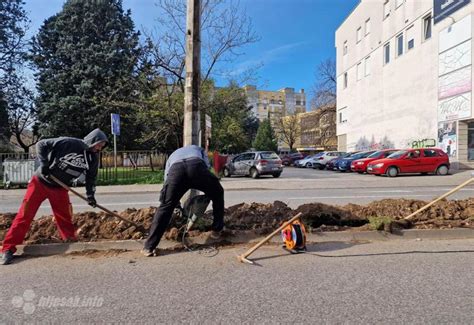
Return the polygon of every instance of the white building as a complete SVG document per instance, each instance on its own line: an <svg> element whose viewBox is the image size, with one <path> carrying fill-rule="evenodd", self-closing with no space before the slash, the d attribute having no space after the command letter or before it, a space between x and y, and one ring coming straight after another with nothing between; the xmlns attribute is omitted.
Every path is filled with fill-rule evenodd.
<svg viewBox="0 0 474 325"><path fill-rule="evenodd" d="M471 40L474 28L473 20L474 6L470 0L362 0L336 31L337 65L337 123L338 149L348 151L392 147L401 148L438 146L449 154L454 167L474 167L474 116L471 97L473 81L472 75L473 45Z"/></svg>

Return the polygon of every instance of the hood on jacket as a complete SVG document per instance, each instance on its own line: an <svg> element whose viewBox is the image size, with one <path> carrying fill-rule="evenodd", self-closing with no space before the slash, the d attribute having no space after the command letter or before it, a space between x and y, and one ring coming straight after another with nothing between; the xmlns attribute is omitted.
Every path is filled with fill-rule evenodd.
<svg viewBox="0 0 474 325"><path fill-rule="evenodd" d="M104 147L108 145L108 141L107 137L104 132L98 128L91 131L85 138L84 136L84 141L89 148L91 148L97 144L101 142L105 142L105 146Z"/></svg>

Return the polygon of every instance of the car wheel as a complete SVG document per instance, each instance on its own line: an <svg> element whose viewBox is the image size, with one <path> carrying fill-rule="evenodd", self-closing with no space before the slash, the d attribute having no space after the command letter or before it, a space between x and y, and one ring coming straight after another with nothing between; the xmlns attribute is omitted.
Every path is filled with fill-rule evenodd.
<svg viewBox="0 0 474 325"><path fill-rule="evenodd" d="M250 176L254 179L258 178L259 176L259 174L256 168L251 168L250 171Z"/></svg>
<svg viewBox="0 0 474 325"><path fill-rule="evenodd" d="M356 172L359 174L364 174L364 172L360 171Z"/></svg>
<svg viewBox="0 0 474 325"><path fill-rule="evenodd" d="M309 163L306 163L305 167L307 168L311 168L312 167L312 163L308 162Z"/></svg>
<svg viewBox="0 0 474 325"><path fill-rule="evenodd" d="M396 177L398 174L398 170L397 168L392 166L387 169L386 174L389 177Z"/></svg>
<svg viewBox="0 0 474 325"><path fill-rule="evenodd" d="M227 169L229 168L224 168L223 173L224 177L230 177L231 175L229 170Z"/></svg>
<svg viewBox="0 0 474 325"><path fill-rule="evenodd" d="M275 173L271 175L275 178L277 178L281 176L281 172L277 173Z"/></svg>
<svg viewBox="0 0 474 325"><path fill-rule="evenodd" d="M325 165L319 164L318 168L321 170L324 170L326 168Z"/></svg>
<svg viewBox="0 0 474 325"><path fill-rule="evenodd" d="M447 166L443 165L437 168L436 173L437 175L441 175L443 176L448 174L449 170Z"/></svg>

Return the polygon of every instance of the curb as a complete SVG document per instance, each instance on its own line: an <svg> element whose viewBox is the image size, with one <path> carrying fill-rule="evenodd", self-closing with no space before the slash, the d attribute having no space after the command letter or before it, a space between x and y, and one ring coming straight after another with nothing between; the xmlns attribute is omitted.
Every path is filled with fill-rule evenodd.
<svg viewBox="0 0 474 325"><path fill-rule="evenodd" d="M420 229L406 230L402 230L397 233L389 233L381 231L369 231L353 232L349 231L331 232L319 232L307 234L307 243L336 242L364 242L398 240L435 240L458 239L474 239L474 229L464 228L458 228L456 229L440 229L426 230ZM89 250L103 250L120 249L132 251L142 249L144 240L122 240L120 241L108 241L65 243L22 245L18 246L18 250L17 254L23 254L31 256L40 256L64 254ZM248 232L227 238L225 243L232 244L248 244L258 242L265 237ZM191 239L192 243L200 245L222 243L222 241L209 240L207 232ZM172 241L163 239L160 243L159 248L164 250L175 249L183 246L180 242ZM279 236L275 236L268 242L274 244L281 243Z"/></svg>

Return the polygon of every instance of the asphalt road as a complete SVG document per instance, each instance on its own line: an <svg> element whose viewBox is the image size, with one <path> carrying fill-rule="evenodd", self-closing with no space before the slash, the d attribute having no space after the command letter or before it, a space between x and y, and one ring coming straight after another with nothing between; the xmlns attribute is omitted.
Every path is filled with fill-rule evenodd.
<svg viewBox="0 0 474 325"><path fill-rule="evenodd" d="M209 258L197 253L172 253L154 258L141 257L137 252L129 252L113 257L56 256L37 258L19 258L16 264L0 267L2 280L0 295L0 323L141 323L239 324L286 323L322 324L468 324L474 321L474 274L472 270L474 255L474 240L421 241L396 241L369 243L331 243L311 245L307 254L291 255L276 246L265 246L252 256L259 265L253 266L238 263L235 257L248 247L235 247L221 250L217 257Z"/></svg>
<svg viewBox="0 0 474 325"><path fill-rule="evenodd" d="M349 203L366 204L370 202L386 198L409 198L423 200L431 200L447 192L465 180L454 175L446 176L423 176L415 175L398 177L394 179L369 175L290 168L286 168L281 178L264 177L255 180L247 177L236 177L223 179L222 183L225 189L225 203L227 207L244 202L252 202L269 203L279 199L293 208L305 203L319 202L335 205L343 205ZM120 187L116 186L114 192L107 192L107 188L103 187L97 191L97 199L99 203L110 209L119 211L129 208L140 208L158 205L158 188L151 191L144 186L126 187L121 192ZM25 190L17 191L15 195L7 195L10 191L0 191L0 212L16 212ZM450 199L464 199L474 196L474 183L450 197ZM71 194L74 210L78 212L92 209L84 202ZM44 214L49 214L51 210L48 202L44 202L39 211L39 215Z"/></svg>

